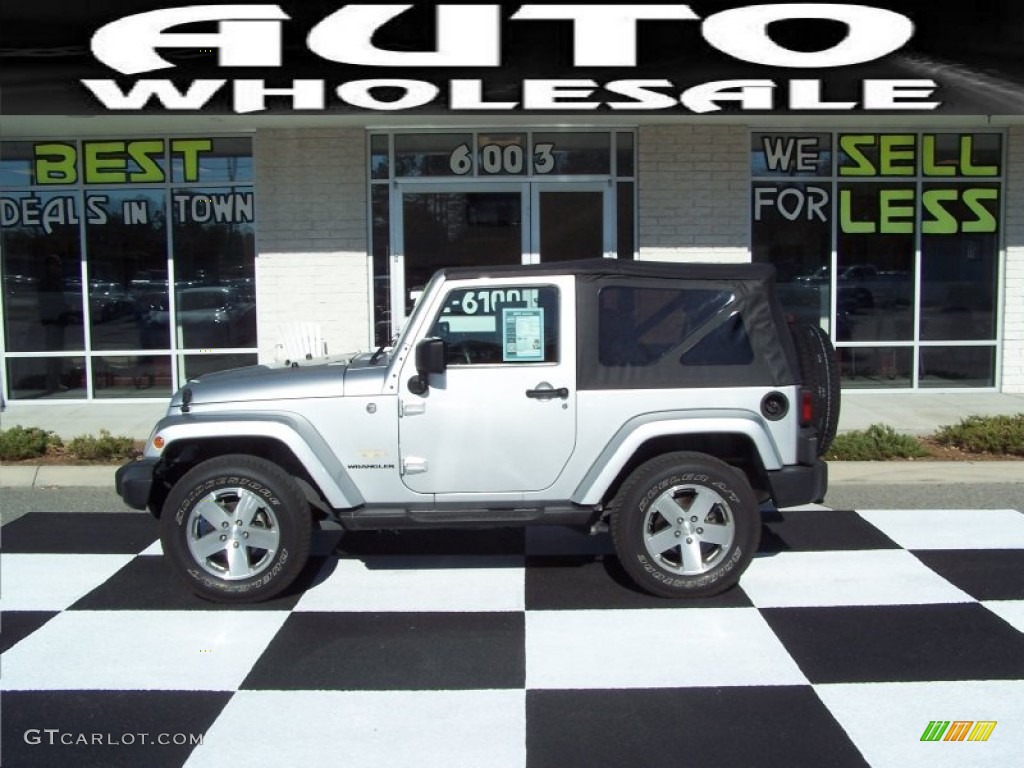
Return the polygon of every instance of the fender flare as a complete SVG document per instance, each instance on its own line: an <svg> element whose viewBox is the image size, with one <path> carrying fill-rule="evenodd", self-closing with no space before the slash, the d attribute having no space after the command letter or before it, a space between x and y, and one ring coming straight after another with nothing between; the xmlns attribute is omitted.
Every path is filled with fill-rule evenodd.
<svg viewBox="0 0 1024 768"><path fill-rule="evenodd" d="M644 443L659 437L711 434L716 435L733 434L748 437L757 451L766 470L778 470L783 466L778 449L760 417L751 412L738 410L703 410L699 411L672 411L649 413L632 418L621 427L599 455L572 495L572 501L577 504L591 506L598 504L621 471Z"/></svg>
<svg viewBox="0 0 1024 768"><path fill-rule="evenodd" d="M364 499L344 466L322 436L306 418L290 412L262 412L256 413L239 412L234 413L172 415L161 419L154 428L153 436L159 435L166 441L162 449L153 448L153 439L148 442L145 455L160 457L171 445L185 441L228 437L237 438L258 438L275 440L286 446L303 466L323 493L326 500L334 508L350 508L363 505Z"/></svg>

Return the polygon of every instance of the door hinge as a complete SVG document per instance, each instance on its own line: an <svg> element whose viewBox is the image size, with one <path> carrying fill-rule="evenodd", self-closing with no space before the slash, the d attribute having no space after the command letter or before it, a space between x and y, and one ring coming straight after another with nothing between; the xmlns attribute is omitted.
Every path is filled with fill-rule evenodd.
<svg viewBox="0 0 1024 768"><path fill-rule="evenodd" d="M424 473L428 471L428 464L426 459L418 457L407 457L402 459L402 475Z"/></svg>
<svg viewBox="0 0 1024 768"><path fill-rule="evenodd" d="M405 416L420 415L426 412L426 402L402 401L400 411L400 415L404 417Z"/></svg>

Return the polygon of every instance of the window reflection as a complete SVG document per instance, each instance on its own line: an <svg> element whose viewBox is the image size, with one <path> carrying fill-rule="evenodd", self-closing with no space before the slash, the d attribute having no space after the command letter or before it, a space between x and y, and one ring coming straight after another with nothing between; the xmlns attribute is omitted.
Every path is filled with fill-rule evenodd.
<svg viewBox="0 0 1024 768"><path fill-rule="evenodd" d="M85 360L81 357L33 357L29 358L7 358L8 385L11 399L72 399L85 397Z"/></svg>
<svg viewBox="0 0 1024 768"><path fill-rule="evenodd" d="M130 355L128 356L114 356L94 357L92 361L94 397L99 398L139 398L168 397L171 393L171 359L169 355Z"/></svg>
<svg viewBox="0 0 1024 768"><path fill-rule="evenodd" d="M920 370L920 386L928 388L990 387L994 386L995 347L956 347L925 347L921 349Z"/></svg>
<svg viewBox="0 0 1024 768"><path fill-rule="evenodd" d="M256 345L253 164L250 137L115 138L105 139L0 142L0 267L8 391L9 398L84 398L89 390L98 398L166 397L171 392L174 364L185 365L183 356L173 357L174 349L251 348ZM204 355L197 367L206 370L256 361L253 355ZM31 191L26 187L43 182L49 185L45 191ZM171 188L159 185L170 177L181 185ZM173 216L169 234L167 216Z"/></svg>
<svg viewBox="0 0 1024 768"><path fill-rule="evenodd" d="M836 339L842 341L910 340L914 332L914 282L915 244L914 227L914 190L901 185L865 183L839 185L839 216Z"/></svg>
<svg viewBox="0 0 1024 768"><path fill-rule="evenodd" d="M81 214L80 195L76 193L26 193L4 193L3 201L10 223L3 228L1 242L4 289L4 322L7 350L12 352L73 351L84 349L79 221Z"/></svg>
<svg viewBox="0 0 1024 768"><path fill-rule="evenodd" d="M107 190L87 193L88 208L104 214L90 221L86 229L89 283L90 329L93 349L100 350L158 349L170 347L168 331L153 330L152 312L166 310L168 285L165 196L162 190L133 189Z"/></svg>
<svg viewBox="0 0 1024 768"><path fill-rule="evenodd" d="M912 365L913 349L908 347L879 347L875 348L855 347L843 347L838 350L842 387L873 389L908 388L912 386Z"/></svg>
<svg viewBox="0 0 1024 768"><path fill-rule="evenodd" d="M250 347L256 345L256 316L254 272L255 248L253 192L251 187L223 187L206 189L172 189L172 200L175 273L175 300L177 307L176 341L179 348L192 349ZM157 326L168 324L167 314L156 311L151 318Z"/></svg>
<svg viewBox="0 0 1024 768"><path fill-rule="evenodd" d="M994 339L996 332L996 313L999 209L998 188L995 184L924 185L925 195L934 194L932 206L942 205L939 220L926 213L923 224L921 272L921 338L925 340L943 340ZM940 228L964 229L960 232L928 231Z"/></svg>
<svg viewBox="0 0 1024 768"><path fill-rule="evenodd" d="M777 272L778 295L785 310L798 321L829 329L831 290L829 266L831 260L832 221L829 185L820 183L759 183L753 184L752 207L753 233L753 261L775 265Z"/></svg>

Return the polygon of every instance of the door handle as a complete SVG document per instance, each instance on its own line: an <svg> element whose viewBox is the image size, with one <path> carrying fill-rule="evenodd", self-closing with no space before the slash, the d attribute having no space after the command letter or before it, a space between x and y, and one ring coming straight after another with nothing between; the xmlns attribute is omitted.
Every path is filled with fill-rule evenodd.
<svg viewBox="0 0 1024 768"><path fill-rule="evenodd" d="M546 400L555 398L566 399L569 397L569 391L567 387L555 388L548 384L542 383L536 388L525 391L528 398Z"/></svg>

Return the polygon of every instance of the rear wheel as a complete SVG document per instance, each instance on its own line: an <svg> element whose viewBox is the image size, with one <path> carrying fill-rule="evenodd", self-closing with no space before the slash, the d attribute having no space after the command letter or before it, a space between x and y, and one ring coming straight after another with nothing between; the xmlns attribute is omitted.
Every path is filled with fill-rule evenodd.
<svg viewBox="0 0 1024 768"><path fill-rule="evenodd" d="M260 458L241 455L230 455L209 460L193 468L176 483L165 501L161 518L161 539L164 551L177 571L197 595L217 602L257 602L277 595L294 581L307 561L310 547L312 523L307 501L291 477L275 464Z"/></svg>
<svg viewBox="0 0 1024 768"><path fill-rule="evenodd" d="M654 594L671 598L711 596L732 587L749 564L759 544L761 523L756 499L745 476L720 460L701 454L678 452L655 458L636 469L620 490L612 509L611 528L618 557L625 570L640 587Z"/></svg>
<svg viewBox="0 0 1024 768"><path fill-rule="evenodd" d="M832 444L837 432L839 418L841 395L840 389L841 383L833 345L827 333L817 326L806 324L795 324L790 326L799 364L803 385L811 391L814 411L814 423L819 437L818 450L819 456L824 454Z"/></svg>

